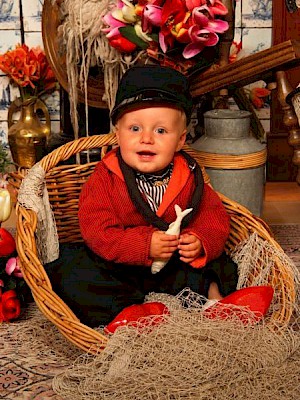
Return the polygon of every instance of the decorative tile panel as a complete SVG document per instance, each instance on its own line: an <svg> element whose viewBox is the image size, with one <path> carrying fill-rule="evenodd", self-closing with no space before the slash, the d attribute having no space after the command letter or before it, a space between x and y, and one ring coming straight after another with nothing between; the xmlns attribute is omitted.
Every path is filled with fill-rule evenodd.
<svg viewBox="0 0 300 400"><path fill-rule="evenodd" d="M56 121L55 119L55 121L51 120L51 134L59 134L60 132L60 121Z"/></svg>
<svg viewBox="0 0 300 400"><path fill-rule="evenodd" d="M264 129L265 133L266 133L270 132L271 128L270 127L270 117L267 119L260 119L260 121Z"/></svg>
<svg viewBox="0 0 300 400"><path fill-rule="evenodd" d="M243 28L242 31L242 35L243 49L246 55L253 54L271 47L272 41L272 28Z"/></svg>
<svg viewBox="0 0 300 400"><path fill-rule="evenodd" d="M19 97L19 88L16 86L11 84L9 78L6 76L0 76L0 121L2 121L7 120L7 116L8 110L10 104L15 98Z"/></svg>
<svg viewBox="0 0 300 400"><path fill-rule="evenodd" d="M55 91L55 92L48 94L44 94L46 95L42 97L42 99L45 103L48 109L51 119L55 120L55 119L59 120L60 118L60 95L59 91Z"/></svg>
<svg viewBox="0 0 300 400"><path fill-rule="evenodd" d="M255 27L259 28L264 27L272 27L272 0L242 0L242 25L245 27Z"/></svg>
<svg viewBox="0 0 300 400"><path fill-rule="evenodd" d="M241 1L236 1L235 16L235 27L237 28L242 26L242 1L240 0Z"/></svg>
<svg viewBox="0 0 300 400"><path fill-rule="evenodd" d="M25 34L25 42L28 47L35 47L40 46L43 50L44 46L43 45L43 41L41 32L28 32L26 33Z"/></svg>
<svg viewBox="0 0 300 400"><path fill-rule="evenodd" d="M24 29L26 33L28 31L33 32L41 32L41 23L43 4L44 0L23 0L23 15Z"/></svg>
<svg viewBox="0 0 300 400"><path fill-rule="evenodd" d="M19 0L7 0L3 1L0 1L0 29L11 29L15 30L20 29L20 17Z"/></svg>
<svg viewBox="0 0 300 400"><path fill-rule="evenodd" d="M0 30L0 54L4 53L8 50L14 49L16 45L21 43L21 36L20 31L10 30ZM1 23L0 26L1 28Z"/></svg>
<svg viewBox="0 0 300 400"><path fill-rule="evenodd" d="M7 135L8 129L7 122L5 121L0 121L0 141L7 149L9 148L8 141L8 133Z"/></svg>

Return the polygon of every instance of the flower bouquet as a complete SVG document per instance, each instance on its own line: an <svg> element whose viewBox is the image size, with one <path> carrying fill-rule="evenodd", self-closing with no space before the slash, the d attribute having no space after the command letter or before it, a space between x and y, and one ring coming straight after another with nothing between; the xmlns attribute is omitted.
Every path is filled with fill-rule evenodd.
<svg viewBox="0 0 300 400"><path fill-rule="evenodd" d="M70 112L75 138L78 138L78 118L77 105L79 100L96 107L106 105L109 110L113 108L118 83L124 72L135 64L157 63L175 68L189 75L197 71L207 69L213 64L218 64L219 59L220 35L227 39L227 34L230 30L231 8L228 13L228 4L233 8L231 0L93 0L45 0L43 8L46 23L42 26L46 37L45 45L46 51L55 66L63 64L65 68L59 68L58 76L61 84L67 86L70 102ZM97 84L103 80L103 86Z"/></svg>
<svg viewBox="0 0 300 400"><path fill-rule="evenodd" d="M138 50L144 50L148 57L156 59L160 64L169 66L185 72L195 65L206 67L216 60L215 52L204 51L208 48L215 48L219 41L219 34L223 34L229 27L228 22L220 19L229 12L221 0L138 0L134 1L124 0L118 0L104 16L103 20L107 27L103 29L110 45L122 53L132 53Z"/></svg>
<svg viewBox="0 0 300 400"><path fill-rule="evenodd" d="M47 141L50 135L51 129L51 122L49 112L45 103L41 100L41 96L55 89L57 84L56 79L44 53L39 47L29 49L27 45L22 45L18 44L14 50L9 50L4 54L0 56L0 69L9 76L12 82L19 87L20 97L11 102L8 112L8 139L13 160L19 166L29 168L42 158L46 151ZM18 121L13 117L18 111L21 111Z"/></svg>
<svg viewBox="0 0 300 400"><path fill-rule="evenodd" d="M50 92L56 88L56 79L52 70L43 51L40 47L35 47L30 49L26 44L17 44L14 50L9 50L0 56L0 70L10 77L13 83L19 87L20 93L20 100L23 102L29 99L37 98L48 92Z"/></svg>
<svg viewBox="0 0 300 400"><path fill-rule="evenodd" d="M32 301L30 290L23 278L19 263L19 259L16 253L16 248L15 239L9 231L0 227L0 322L7 322L18 318L21 312L21 307L26 305L29 301ZM3 221L10 214L9 207L9 197L6 195L8 199L4 205L4 211L1 209L0 216L0 221ZM3 190L0 189L0 204L3 198ZM6 211L6 215L2 214Z"/></svg>
<svg viewBox="0 0 300 400"><path fill-rule="evenodd" d="M8 187L7 172L10 164L11 164L3 145L0 143L0 322L9 321L17 318L21 311L21 307L22 303L26 303L31 297L29 289L23 278L21 271L20 272L19 260L16 254L16 245L15 240L11 233L1 226L2 222L6 221L10 217L12 209L11 193Z"/></svg>

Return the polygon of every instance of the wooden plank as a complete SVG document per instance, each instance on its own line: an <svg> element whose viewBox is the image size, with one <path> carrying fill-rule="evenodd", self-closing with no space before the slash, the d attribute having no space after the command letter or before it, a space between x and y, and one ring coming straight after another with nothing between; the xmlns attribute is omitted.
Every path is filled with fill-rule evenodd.
<svg viewBox="0 0 300 400"><path fill-rule="evenodd" d="M190 76L191 90L193 97L196 98L202 95L219 89L226 88L231 89L241 87L260 79L278 69L285 69L289 66L299 64L300 66L300 42L295 40L289 40L272 47L241 59L223 67L214 67L199 74L196 73Z"/></svg>

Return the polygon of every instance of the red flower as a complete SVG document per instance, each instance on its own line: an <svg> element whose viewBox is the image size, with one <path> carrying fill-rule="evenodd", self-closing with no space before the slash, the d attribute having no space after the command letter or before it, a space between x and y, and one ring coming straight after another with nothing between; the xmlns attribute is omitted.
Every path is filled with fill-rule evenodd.
<svg viewBox="0 0 300 400"><path fill-rule="evenodd" d="M14 50L10 50L0 56L0 69L12 79L20 88L24 88L29 96L36 96L41 94L42 92L54 89L56 85L56 79L44 53L40 47L33 48L29 50L28 46L24 44L22 45L18 44Z"/></svg>
<svg viewBox="0 0 300 400"><path fill-rule="evenodd" d="M16 290L9 290L3 293L0 292L0 322L10 321L11 320L16 319L20 315L21 307L20 302L15 291Z"/></svg>
<svg viewBox="0 0 300 400"><path fill-rule="evenodd" d="M236 61L238 55L242 49L242 42L237 42L233 41L230 49L229 62L231 63L235 61Z"/></svg>
<svg viewBox="0 0 300 400"><path fill-rule="evenodd" d="M256 109L259 109L263 107L265 102L267 96L268 97L270 95L271 91L265 88L261 88L255 87L257 88L253 88L250 92L249 97L252 103Z"/></svg>
<svg viewBox="0 0 300 400"><path fill-rule="evenodd" d="M182 0L166 0L163 6L162 11L161 30L159 34L159 41L161 47L164 53L170 48L174 47L175 38L176 34L176 25L184 22L187 16L187 10L185 4Z"/></svg>
<svg viewBox="0 0 300 400"><path fill-rule="evenodd" d="M136 48L137 46L121 35L119 31L114 29L106 36L109 38L109 42L112 47L116 48L119 52L124 53L129 53L133 52Z"/></svg>

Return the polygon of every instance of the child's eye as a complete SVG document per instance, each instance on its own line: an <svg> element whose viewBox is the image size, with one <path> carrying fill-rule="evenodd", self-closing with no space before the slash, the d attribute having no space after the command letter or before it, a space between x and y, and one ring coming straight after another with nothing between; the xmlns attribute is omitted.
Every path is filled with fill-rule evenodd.
<svg viewBox="0 0 300 400"><path fill-rule="evenodd" d="M130 127L130 130L133 132L138 132L142 129L138 126L136 125L134 125Z"/></svg>
<svg viewBox="0 0 300 400"><path fill-rule="evenodd" d="M167 131L163 128L158 128L154 131L157 131L155 132L159 134L163 134Z"/></svg>

